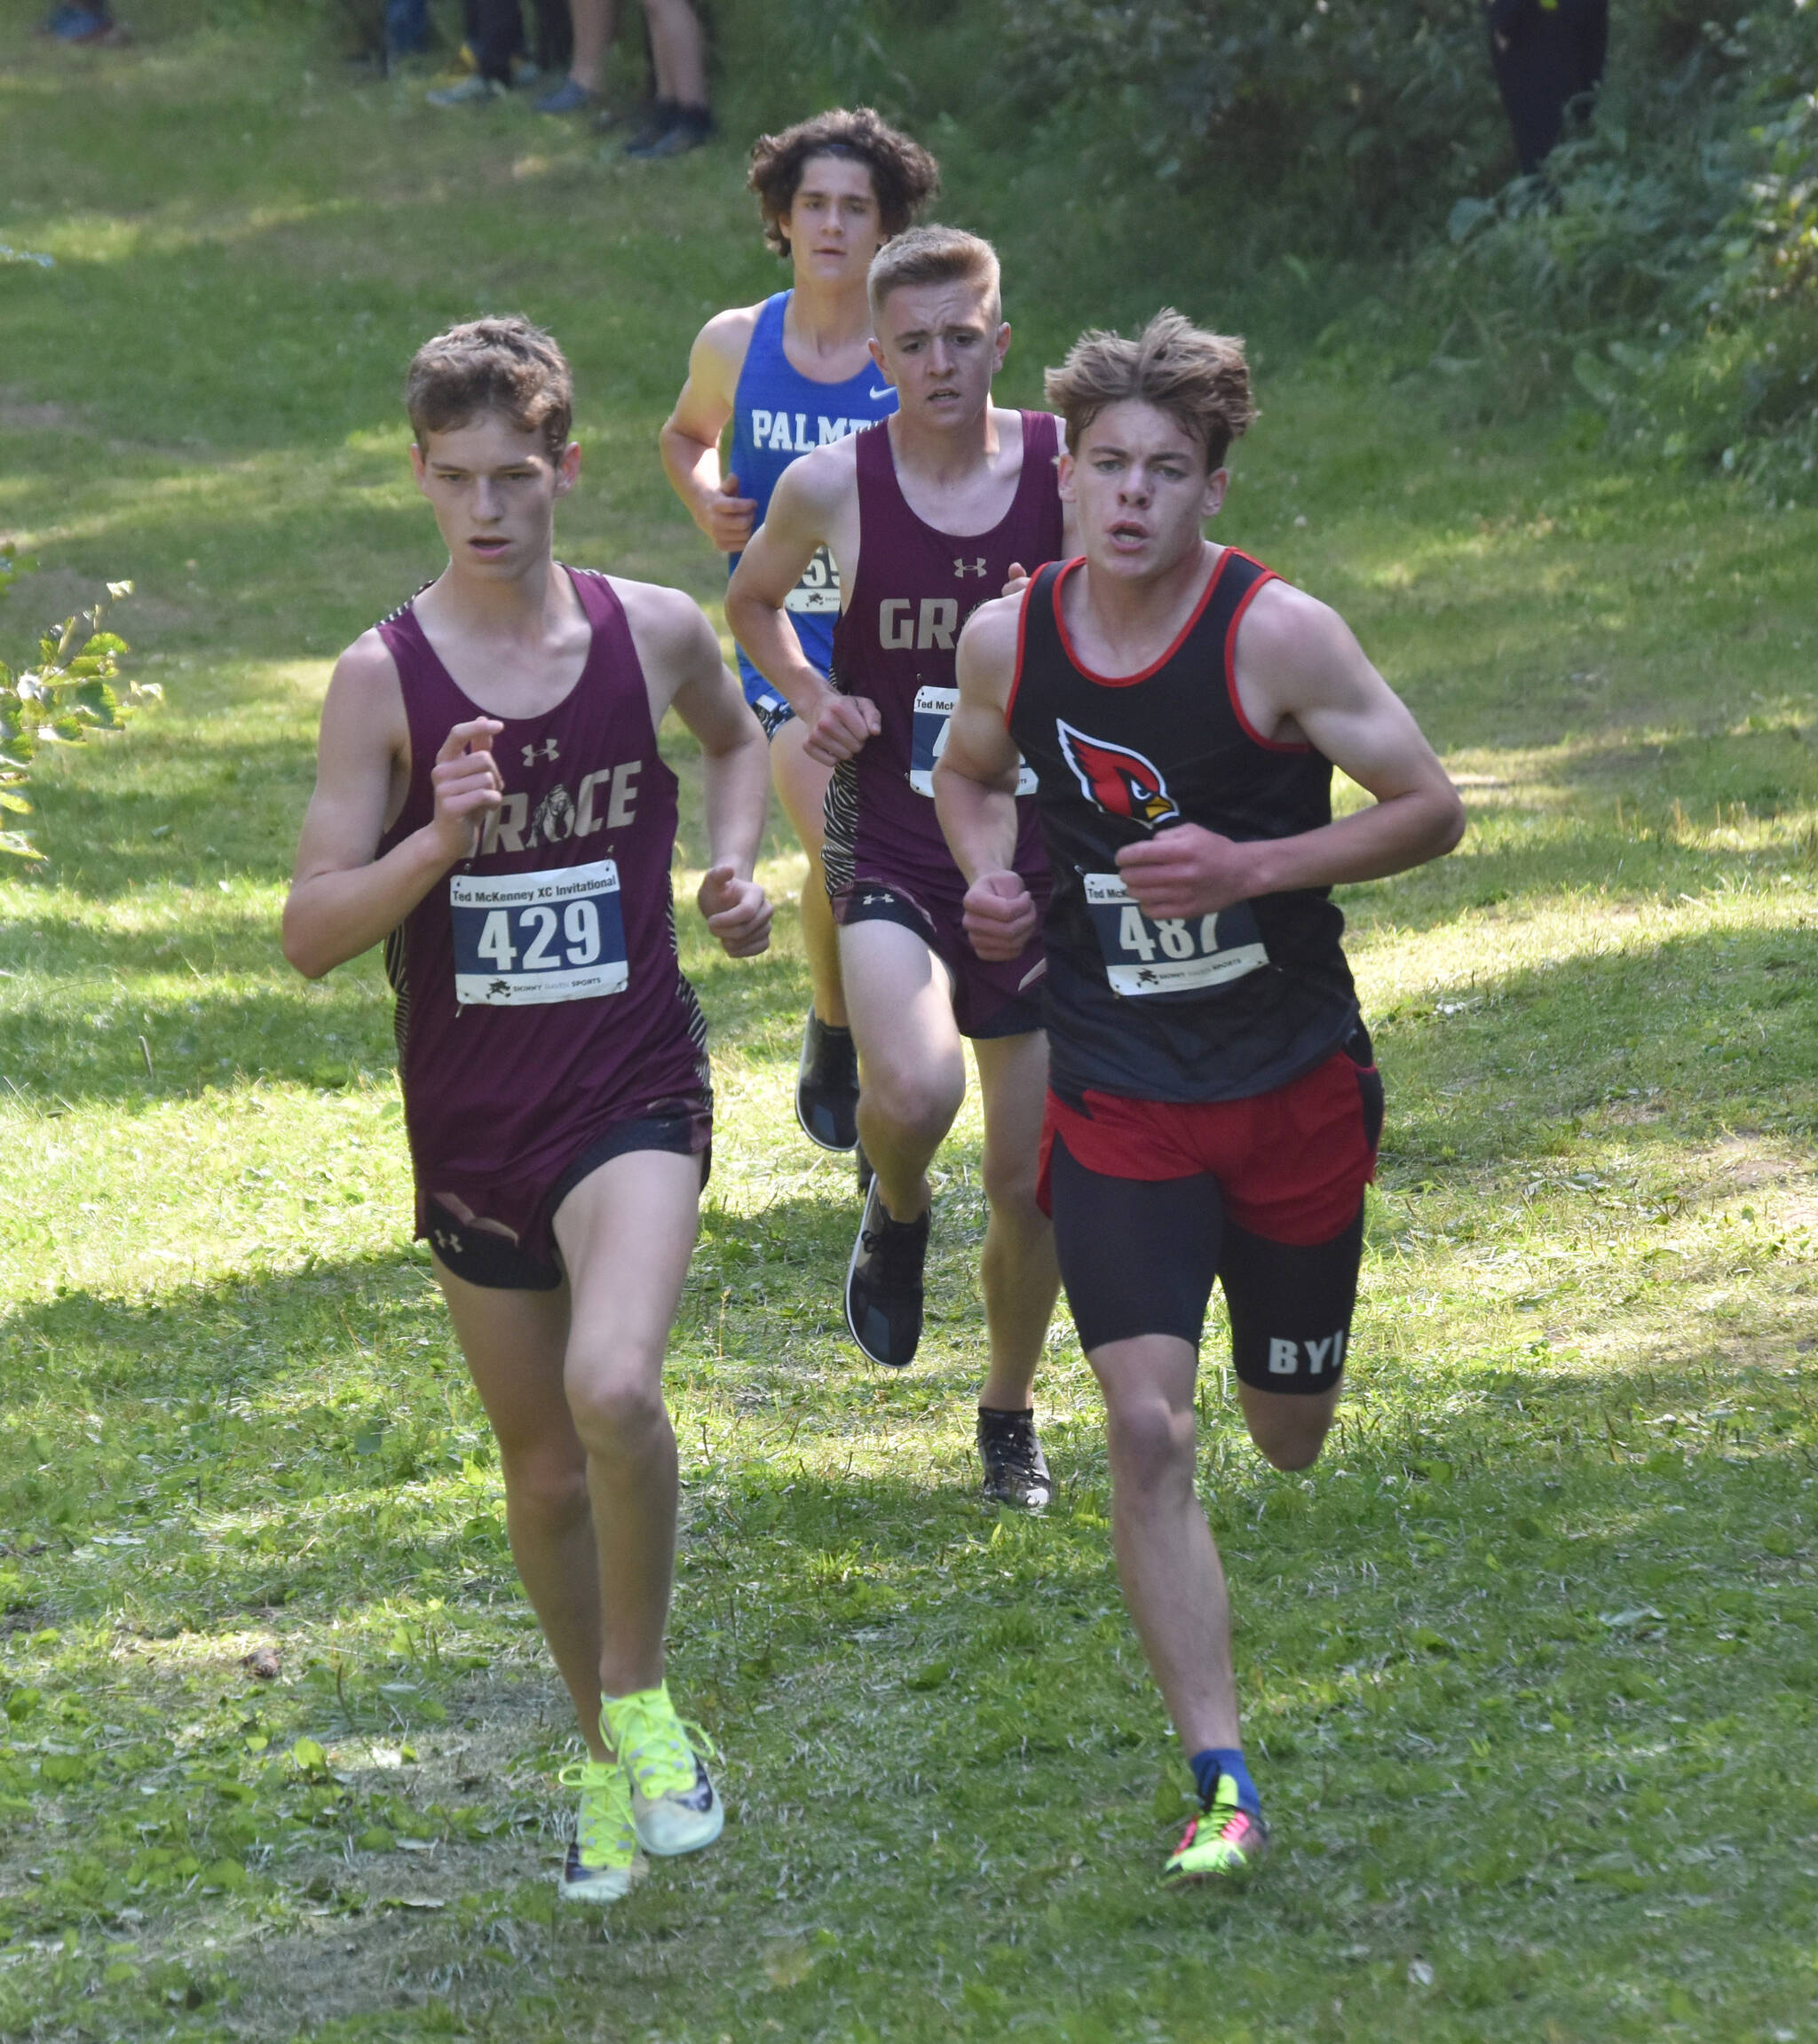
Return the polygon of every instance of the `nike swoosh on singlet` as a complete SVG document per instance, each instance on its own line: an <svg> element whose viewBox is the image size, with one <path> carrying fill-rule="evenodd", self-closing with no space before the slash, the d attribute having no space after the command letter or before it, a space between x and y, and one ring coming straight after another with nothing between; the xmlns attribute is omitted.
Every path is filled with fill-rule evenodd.
<svg viewBox="0 0 1818 2044"><path fill-rule="evenodd" d="M890 393L892 387L887 386L882 389L870 389L869 393L870 398L873 400L879 400Z"/></svg>

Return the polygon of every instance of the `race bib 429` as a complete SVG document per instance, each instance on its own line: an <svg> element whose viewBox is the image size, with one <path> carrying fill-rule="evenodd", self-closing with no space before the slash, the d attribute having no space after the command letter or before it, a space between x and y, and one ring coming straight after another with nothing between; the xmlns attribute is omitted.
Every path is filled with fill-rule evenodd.
<svg viewBox="0 0 1818 2044"><path fill-rule="evenodd" d="M1263 967L1269 962L1251 907L1244 902L1204 916L1156 921L1144 915L1118 874L1083 874L1088 911L1105 960L1108 978L1113 992L1130 996L1213 989Z"/></svg>
<svg viewBox="0 0 1818 2044"><path fill-rule="evenodd" d="M454 875L449 880L457 1004L536 1004L597 998L625 991L628 976L616 861L607 859L591 864L507 876Z"/></svg>

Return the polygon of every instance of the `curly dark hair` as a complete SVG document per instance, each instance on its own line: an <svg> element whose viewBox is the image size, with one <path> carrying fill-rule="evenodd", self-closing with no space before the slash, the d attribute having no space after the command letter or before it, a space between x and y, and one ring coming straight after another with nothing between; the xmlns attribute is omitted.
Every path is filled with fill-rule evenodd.
<svg viewBox="0 0 1818 2044"><path fill-rule="evenodd" d="M775 134L762 136L753 146L747 183L760 201L766 245L781 257L790 253L786 223L808 161L818 154L844 157L865 163L869 170L885 239L903 232L923 204L939 192L939 171L935 158L911 138L889 126L873 108L830 109Z"/></svg>
<svg viewBox="0 0 1818 2044"><path fill-rule="evenodd" d="M411 363L406 382L405 403L418 445L425 448L429 433L454 430L489 410L502 414L518 431L538 433L553 460L567 445L573 418L573 383L568 363L552 337L520 315L484 318L450 329L423 345Z"/></svg>

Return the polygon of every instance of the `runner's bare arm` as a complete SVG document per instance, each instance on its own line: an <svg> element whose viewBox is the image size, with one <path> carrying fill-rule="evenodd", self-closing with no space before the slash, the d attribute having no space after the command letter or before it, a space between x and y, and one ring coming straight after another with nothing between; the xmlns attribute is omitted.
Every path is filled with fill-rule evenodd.
<svg viewBox="0 0 1818 2044"><path fill-rule="evenodd" d="M723 662L718 638L697 605L679 590L615 580L647 679L653 726L671 707L700 744L703 769L703 805L709 833L709 866L698 891L697 903L711 933L733 957L755 955L768 947L772 908L753 873L767 816L770 782L767 743L737 681Z"/></svg>
<svg viewBox="0 0 1818 2044"><path fill-rule="evenodd" d="M1282 839L1237 843L1194 826L1177 827L1118 854L1119 869L1145 914L1157 920L1205 914L1262 894L1384 877L1443 855L1462 837L1466 816L1455 789L1411 714L1377 672L1342 620L1325 605L1283 583L1269 583L1260 591L1239 627L1236 664L1239 703L1251 726L1271 743L1309 743L1376 798L1372 805L1315 830Z"/></svg>
<svg viewBox="0 0 1818 2044"><path fill-rule="evenodd" d="M432 771L437 806L431 821L375 860L399 780L409 774L408 733L395 667L378 634L369 631L341 657L330 683L322 714L316 786L304 820L282 924L284 955L304 977L317 978L384 939L452 866L469 855L479 826L502 799L502 780L489 748L501 723L483 717L453 727Z"/></svg>
<svg viewBox="0 0 1818 2044"><path fill-rule="evenodd" d="M856 463L849 440L807 454L786 468L773 491L764 524L754 536L729 584L725 605L728 625L750 660L789 702L807 731L806 752L822 765L832 765L854 755L881 727L875 706L865 698L843 695L834 690L805 658L784 604L819 546L832 543L842 512L856 495ZM844 582L850 567L850 548L834 547Z"/></svg>
<svg viewBox="0 0 1818 2044"><path fill-rule="evenodd" d="M968 883L963 906L963 924L975 950L984 960L1007 960L1019 956L1035 931L1037 908L1014 864L1018 830L1015 796L1021 758L1008 730L1007 713L1014 677L1021 602L1008 596L981 606L964 627L955 655L960 700L948 725L946 742L932 775L937 812L951 852Z"/></svg>
<svg viewBox="0 0 1818 2044"><path fill-rule="evenodd" d="M733 410L739 378L761 307L732 308L715 316L700 331L691 352L688 375L676 404L659 437L660 456L670 482L693 519L719 551L739 551L750 537L756 502L740 495L737 475L722 473L718 443Z"/></svg>

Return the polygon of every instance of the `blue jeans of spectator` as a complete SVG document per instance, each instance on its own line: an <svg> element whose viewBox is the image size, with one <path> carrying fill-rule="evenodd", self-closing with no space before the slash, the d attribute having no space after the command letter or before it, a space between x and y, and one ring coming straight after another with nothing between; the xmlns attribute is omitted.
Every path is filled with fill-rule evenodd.
<svg viewBox="0 0 1818 2044"><path fill-rule="evenodd" d="M427 0L385 0L385 34L387 49L391 55L399 56L421 53L428 48Z"/></svg>

